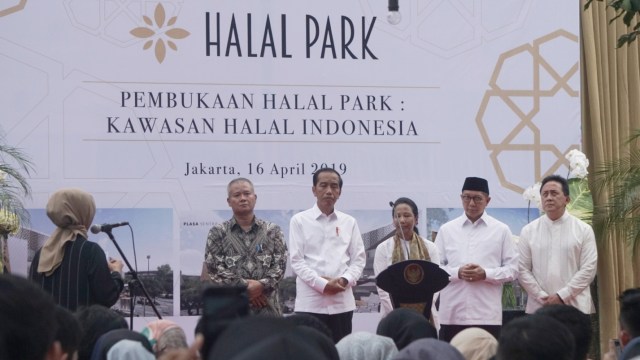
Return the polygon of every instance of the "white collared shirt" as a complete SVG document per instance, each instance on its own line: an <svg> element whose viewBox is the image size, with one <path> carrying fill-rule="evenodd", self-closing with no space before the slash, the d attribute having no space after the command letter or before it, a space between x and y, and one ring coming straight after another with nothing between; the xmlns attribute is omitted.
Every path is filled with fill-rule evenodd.
<svg viewBox="0 0 640 360"><path fill-rule="evenodd" d="M311 209L303 211L293 216L290 222L289 245L292 271L297 275L296 284L296 290L295 311L325 314L337 314L355 310L355 300L352 289L362 274L366 261L366 256L361 234L355 219L351 216L336 210L330 215L324 215L315 204ZM322 277L334 278L343 277L348 281L349 285L345 291L332 295L324 295L323 291L328 281Z"/></svg>
<svg viewBox="0 0 640 360"><path fill-rule="evenodd" d="M502 284L516 279L518 274L518 253L514 244L509 226L488 215L485 211L479 220L473 223L467 218L465 214L442 225L438 232L435 243L440 256L441 267L450 274L450 283L440 293L439 319L441 324L452 325L502 325ZM458 278L458 271L460 267L470 263L478 264L485 270L486 280L470 282Z"/></svg>
<svg viewBox="0 0 640 360"><path fill-rule="evenodd" d="M520 274L520 283L527 292L528 296L526 308L526 313L532 313L542 306L542 298L557 293L566 304L571 305L586 314L595 313L595 308L592 300L589 286L596 274L597 266L597 250L594 233L591 227L565 210L564 214L558 219L554 221L545 215L533 221L522 229L520 240L518 246L520 254L519 268Z"/></svg>

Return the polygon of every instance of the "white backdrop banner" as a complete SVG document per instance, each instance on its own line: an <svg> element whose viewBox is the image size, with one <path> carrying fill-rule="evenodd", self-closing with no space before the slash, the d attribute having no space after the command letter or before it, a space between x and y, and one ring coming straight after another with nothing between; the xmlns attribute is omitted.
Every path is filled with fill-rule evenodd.
<svg viewBox="0 0 640 360"><path fill-rule="evenodd" d="M258 1L142 1L66 0L45 2L18 1L0 3L0 101L2 130L11 144L24 148L37 166L31 182L35 194L29 207L43 209L50 193L60 187L80 187L94 194L99 208L131 210L142 219L134 227L140 259L153 269L165 264L194 276L206 239L206 228L227 217L226 184L235 177L248 177L255 183L259 209L277 218L284 228L290 215L313 204L311 176L319 167L331 166L342 174L345 184L338 206L345 211L360 211L366 217L384 210L385 223L370 225L369 231L390 224L389 201L403 195L413 198L421 208L460 208L459 193L465 176L479 176L489 179L493 208L527 208L521 192L548 173L567 174L566 152L580 145L578 5L566 1L536 0L492 1L488 0L400 1L402 20L397 26L386 22L386 3L378 1ZM169 209L169 232L147 237L146 228L153 228L155 214L144 209ZM115 210L96 218L96 222L123 221ZM181 298L179 271L174 271L174 300ZM178 301L172 301L172 316L185 311ZM194 235L188 226L201 228ZM427 223L423 210L421 227Z"/></svg>

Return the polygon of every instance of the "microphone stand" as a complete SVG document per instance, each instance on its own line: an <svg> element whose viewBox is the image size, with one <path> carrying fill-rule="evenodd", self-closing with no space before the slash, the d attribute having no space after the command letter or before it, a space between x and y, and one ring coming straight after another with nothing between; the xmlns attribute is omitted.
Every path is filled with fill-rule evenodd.
<svg viewBox="0 0 640 360"><path fill-rule="evenodd" d="M163 319L159 312L157 308L151 299L143 283L139 278L137 272L130 264L124 253L116 241L110 229L108 231L104 231L108 236L114 244L126 265L129 268L132 279L129 283L130 301L130 330L133 330L133 322L134 298L133 287L139 286L147 300L150 304L156 315L158 319Z"/></svg>

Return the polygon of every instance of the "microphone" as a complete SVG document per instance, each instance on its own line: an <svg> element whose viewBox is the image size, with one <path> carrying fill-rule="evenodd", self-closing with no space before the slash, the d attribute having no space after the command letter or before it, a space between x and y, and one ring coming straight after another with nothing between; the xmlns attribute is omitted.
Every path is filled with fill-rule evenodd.
<svg viewBox="0 0 640 360"><path fill-rule="evenodd" d="M95 224L91 226L90 230L93 234L97 234L100 232L110 232L111 230L112 229L117 227L129 225L129 223L127 222L121 222L119 223L109 224L105 224L99 225Z"/></svg>
<svg viewBox="0 0 640 360"><path fill-rule="evenodd" d="M388 10L387 21L392 25L396 25L400 23L402 19L401 15L399 11L399 0L388 0Z"/></svg>

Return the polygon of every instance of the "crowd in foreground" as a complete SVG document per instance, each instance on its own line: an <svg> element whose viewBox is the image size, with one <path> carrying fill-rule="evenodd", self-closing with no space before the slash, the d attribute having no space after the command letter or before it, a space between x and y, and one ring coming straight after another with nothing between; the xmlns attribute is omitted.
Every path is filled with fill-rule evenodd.
<svg viewBox="0 0 640 360"><path fill-rule="evenodd" d="M156 320L149 323L141 332L131 331L123 317L109 308L99 305L84 307L72 312L55 304L51 296L28 280L14 275L2 274L0 281L0 359L47 360L59 359L100 360L155 359L170 360L221 359L262 359L401 360L434 359L449 360L494 359L498 360L531 359L586 360L591 338L591 326L577 309L568 305L551 305L541 308L534 314L514 319L504 326L498 340L481 328L469 328L459 333L449 342L438 340L436 328L422 315L407 308L394 309L380 321L375 334L367 332L353 332L334 344L330 329L315 317L303 314L280 317L253 315L218 324L221 331L211 332L210 324L198 322L194 344L188 345L184 331L176 324L167 320ZM640 289L629 289L620 296L620 340L624 347L619 355L613 347L603 355L602 360L623 359L640 359Z"/></svg>
<svg viewBox="0 0 640 360"><path fill-rule="evenodd" d="M97 208L92 195L79 189L62 189L51 195L46 210L56 229L34 256L27 280L4 275L0 282L0 355L9 359L73 359L77 348L79 359L374 359L586 359L591 335L590 317L596 311L588 288L596 273L597 252L592 228L565 210L570 201L568 181L559 175L549 175L541 181L540 194L545 214L524 227L516 250L509 227L484 211L491 201L488 180L477 177L466 177L459 196L465 213L441 226L433 243L419 235L417 227L420 218L417 204L404 196L389 204L395 232L375 248L374 269L377 278L401 265L403 277L391 281L400 288L383 286L389 295L380 289L382 319L375 334L352 332L352 321L355 304L354 289L367 261L363 239L355 218L334 208L344 188L341 174L328 167L313 173L311 190L317 202L310 208L294 215L290 220L288 249L280 226L256 217L254 212L257 196L251 180L237 177L227 185L227 202L234 214L230 220L214 225L208 233L201 279L218 290L238 290L241 296L230 301L203 297L205 316L196 328L196 341L188 347L183 331L174 323L152 322L140 334L126 329L126 322L109 310L123 290L122 261L106 258L103 250L86 238ZM622 296L620 355L614 345L602 359L631 359L636 355L639 293L632 289ZM518 279L527 294L526 315L502 326L502 284ZM295 315L282 318L278 289L288 260L296 277ZM79 329L39 314L44 310L66 316L56 305L75 313L66 320L77 320ZM449 280L436 289L434 279L417 270L423 266ZM211 305L232 317L212 316ZM420 314L402 306L423 304ZM428 290L405 285L422 283L433 286ZM432 299L440 306L431 311ZM205 296L215 289L207 286Z"/></svg>

